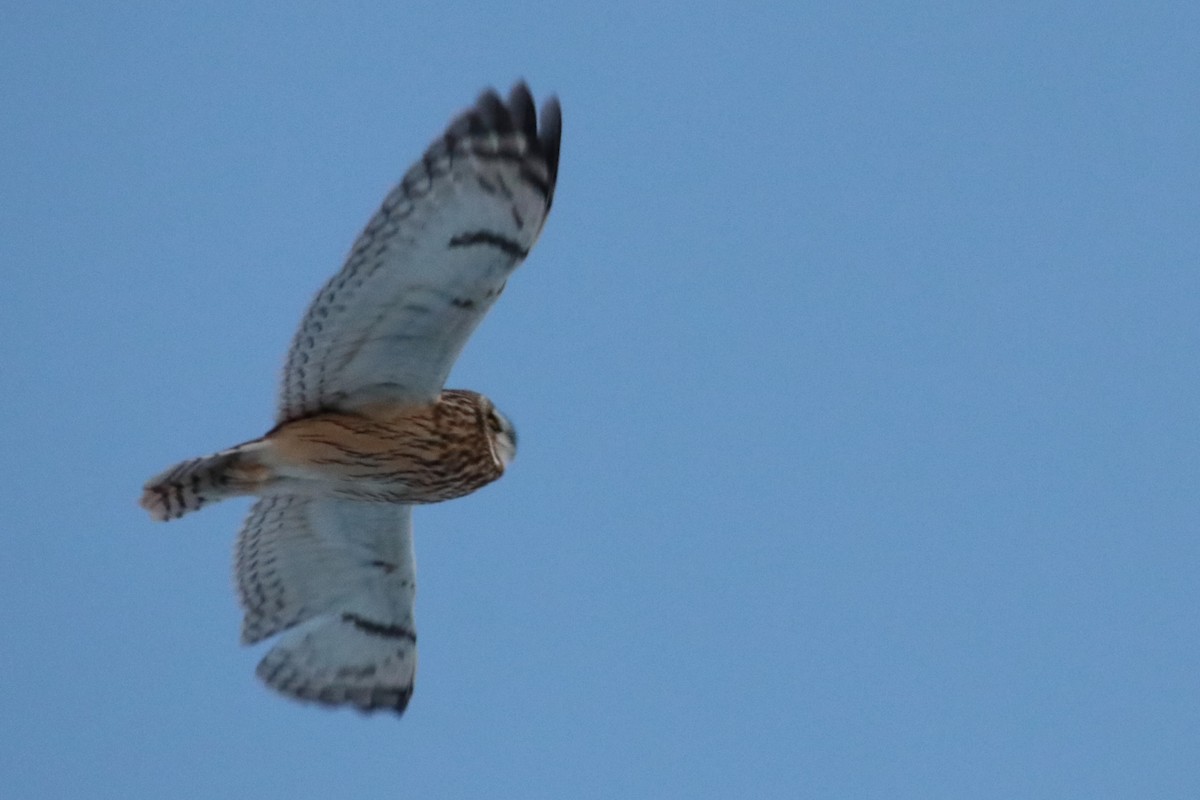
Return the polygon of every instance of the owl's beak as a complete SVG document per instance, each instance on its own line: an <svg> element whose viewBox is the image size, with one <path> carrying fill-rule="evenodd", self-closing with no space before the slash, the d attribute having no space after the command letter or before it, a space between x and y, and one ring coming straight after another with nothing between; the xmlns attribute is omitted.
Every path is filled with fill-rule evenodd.
<svg viewBox="0 0 1200 800"><path fill-rule="evenodd" d="M507 418L499 412L495 412L500 422L500 429L495 435L493 439L496 455L505 469L515 459L518 438L515 428Z"/></svg>

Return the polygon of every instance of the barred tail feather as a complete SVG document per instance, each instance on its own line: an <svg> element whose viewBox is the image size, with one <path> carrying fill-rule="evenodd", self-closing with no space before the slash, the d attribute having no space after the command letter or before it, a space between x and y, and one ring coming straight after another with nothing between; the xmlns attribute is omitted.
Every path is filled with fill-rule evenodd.
<svg viewBox="0 0 1200 800"><path fill-rule="evenodd" d="M176 519L205 505L231 497L255 493L262 488L270 477L271 471L259 457L259 452L268 445L260 439L215 454L182 462L157 475L145 484L140 504L157 521Z"/></svg>

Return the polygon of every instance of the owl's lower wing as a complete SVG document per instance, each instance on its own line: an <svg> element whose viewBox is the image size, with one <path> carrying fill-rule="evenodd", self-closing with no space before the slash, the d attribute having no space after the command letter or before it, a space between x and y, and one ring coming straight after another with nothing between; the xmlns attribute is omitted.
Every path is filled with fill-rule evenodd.
<svg viewBox="0 0 1200 800"><path fill-rule="evenodd" d="M235 569L238 592L245 613L242 638L247 645L280 633L284 634L258 665L257 674L272 688L294 698L332 705L352 705L364 711L387 709L402 713L411 697L417 657L414 617L415 573L411 532L411 507L294 496L273 496L260 499L254 506L237 540Z"/></svg>
<svg viewBox="0 0 1200 800"><path fill-rule="evenodd" d="M378 401L428 401L436 397L464 344L536 241L551 205L556 180L562 120L557 99L551 98L542 109L540 127L528 88L518 83L506 102L488 90L436 140L385 200L354 245L344 267L315 298L295 336L286 364L278 417L280 422L327 408L352 409Z"/></svg>

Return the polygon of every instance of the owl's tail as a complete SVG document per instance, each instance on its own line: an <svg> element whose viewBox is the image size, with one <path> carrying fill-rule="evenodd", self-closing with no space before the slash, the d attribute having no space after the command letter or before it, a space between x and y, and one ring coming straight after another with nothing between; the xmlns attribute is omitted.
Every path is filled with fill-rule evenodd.
<svg viewBox="0 0 1200 800"><path fill-rule="evenodd" d="M272 470L262 459L263 452L269 445L263 440L255 440L211 455L182 462L157 475L145 484L140 504L157 521L176 519L205 505L231 497L258 493L272 477Z"/></svg>

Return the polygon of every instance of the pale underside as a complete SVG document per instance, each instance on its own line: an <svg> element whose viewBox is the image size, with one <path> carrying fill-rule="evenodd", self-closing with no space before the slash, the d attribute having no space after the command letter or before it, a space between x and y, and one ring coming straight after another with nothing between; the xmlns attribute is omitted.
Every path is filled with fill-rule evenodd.
<svg viewBox="0 0 1200 800"><path fill-rule="evenodd" d="M438 139L391 193L355 243L344 267L317 295L294 338L286 363L277 419L280 423L328 410L353 411L378 403L421 404L435 400L464 344L537 239L550 206L556 177L560 129L558 103L552 99L542 110L540 132L528 89L518 84L505 104L488 92ZM283 634L259 665L258 675L272 687L297 698L361 708L403 710L410 694L417 660L413 608L415 581L409 506L322 497L318 494L270 496L257 500L237 541L236 580L245 615L243 638L247 644Z"/></svg>

